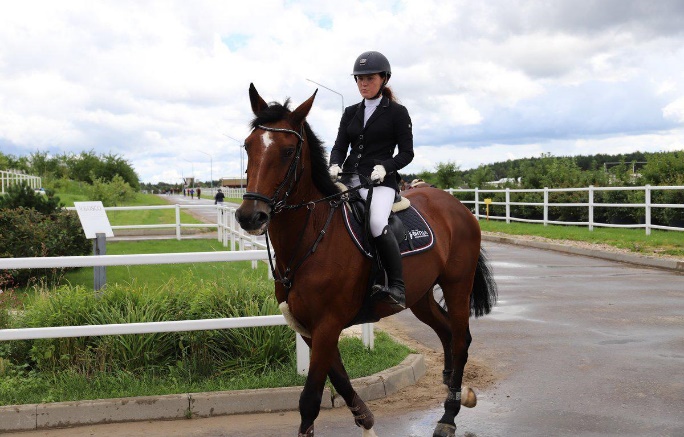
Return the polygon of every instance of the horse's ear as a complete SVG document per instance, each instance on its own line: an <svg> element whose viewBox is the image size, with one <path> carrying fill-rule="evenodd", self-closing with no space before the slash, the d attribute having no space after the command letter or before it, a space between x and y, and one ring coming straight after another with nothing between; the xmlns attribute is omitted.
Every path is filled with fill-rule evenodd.
<svg viewBox="0 0 684 437"><path fill-rule="evenodd" d="M316 89L311 97L305 101L298 107L294 110L290 116L290 121L294 127L300 126L307 116L313 104L316 95L318 90Z"/></svg>
<svg viewBox="0 0 684 437"><path fill-rule="evenodd" d="M258 116L260 113L268 107L267 103L263 99L258 93L253 83L250 83L249 93L252 110L254 114Z"/></svg>

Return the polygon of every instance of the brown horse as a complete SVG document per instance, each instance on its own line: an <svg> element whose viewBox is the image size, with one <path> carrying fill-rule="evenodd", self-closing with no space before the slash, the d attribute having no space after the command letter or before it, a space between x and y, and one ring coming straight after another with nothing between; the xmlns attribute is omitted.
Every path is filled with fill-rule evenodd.
<svg viewBox="0 0 684 437"><path fill-rule="evenodd" d="M375 436L373 415L352 387L340 356L338 341L341 331L352 323L356 323L363 308L375 321L397 312L397 308L381 302L365 305L372 263L354 245L343 223L339 188L329 179L325 149L305 120L312 106L316 93L293 111L288 108L289 98L284 105L265 102L252 84L249 93L253 113L252 130L244 145L248 155L247 190L236 216L243 229L257 236L269 232L275 255L275 293L281 309L293 328L302 334L311 349L310 369L299 402L301 419L299 437L314 436L314 420L318 417L326 376L352 411L356 425L362 427L364 436ZM436 242L430 250L403 259L408 309L438 334L444 349L444 382L448 387L444 414L437 425L433 436L453 436L456 428L454 420L462 405L473 407L477 398L472 390L461 386L470 343L469 316L488 314L496 299L496 288L481 248L481 236L478 222L469 210L450 194L438 189L419 189L405 193L412 205L421 212L434 231ZM442 287L445 310L437 303L431 291L436 283Z"/></svg>

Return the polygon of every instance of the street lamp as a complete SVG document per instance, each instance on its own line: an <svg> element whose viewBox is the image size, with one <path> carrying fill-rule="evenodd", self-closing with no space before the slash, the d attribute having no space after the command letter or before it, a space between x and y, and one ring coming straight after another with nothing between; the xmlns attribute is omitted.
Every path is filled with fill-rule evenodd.
<svg viewBox="0 0 684 437"><path fill-rule="evenodd" d="M326 86L314 81L310 79L306 79L306 80L322 87L340 96L342 101L342 112L344 113L345 106L344 105L344 98L342 94Z"/></svg>
<svg viewBox="0 0 684 437"><path fill-rule="evenodd" d="M208 155L210 158L210 184L212 192L213 194L213 156L210 154L209 153L198 150L197 151L199 152Z"/></svg>
<svg viewBox="0 0 684 437"><path fill-rule="evenodd" d="M234 138L233 137L226 134L222 134L225 136L234 141L235 141L239 144L240 150L240 173L239 177L240 181L240 186L241 190L243 188L243 184L242 182L244 173L244 169L243 152L244 146L243 148L244 143L241 141Z"/></svg>

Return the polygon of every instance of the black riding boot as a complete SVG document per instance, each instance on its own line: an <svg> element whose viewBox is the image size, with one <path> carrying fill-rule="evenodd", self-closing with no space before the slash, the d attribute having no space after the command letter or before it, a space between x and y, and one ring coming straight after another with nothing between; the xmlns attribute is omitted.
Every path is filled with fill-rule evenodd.
<svg viewBox="0 0 684 437"><path fill-rule="evenodd" d="M378 285L373 285L373 295L385 302L405 308L405 286L403 281L401 255L398 243L393 233L387 225L383 230L380 236L376 237L374 240L378 255L384 268L388 278L388 286Z"/></svg>

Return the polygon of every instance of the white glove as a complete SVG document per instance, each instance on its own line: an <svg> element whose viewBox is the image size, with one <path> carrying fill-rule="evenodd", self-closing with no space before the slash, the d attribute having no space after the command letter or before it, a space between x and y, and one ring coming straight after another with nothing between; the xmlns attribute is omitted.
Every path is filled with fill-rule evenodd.
<svg viewBox="0 0 684 437"><path fill-rule="evenodd" d="M341 170L340 166L338 164L334 164L329 167L329 173L332 181L337 181L339 178L339 174Z"/></svg>
<svg viewBox="0 0 684 437"><path fill-rule="evenodd" d="M371 179L372 181L376 181L383 182L386 175L386 170L383 165L375 165L371 174Z"/></svg>

